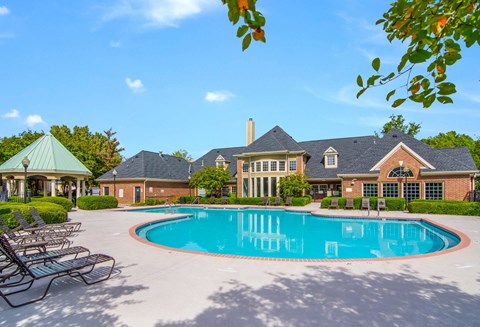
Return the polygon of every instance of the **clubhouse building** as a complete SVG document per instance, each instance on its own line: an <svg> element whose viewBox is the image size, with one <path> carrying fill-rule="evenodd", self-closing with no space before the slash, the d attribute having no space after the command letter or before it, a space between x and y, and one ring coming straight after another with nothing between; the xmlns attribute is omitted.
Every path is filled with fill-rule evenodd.
<svg viewBox="0 0 480 327"><path fill-rule="evenodd" d="M160 153L142 151L97 179L100 183L102 194L116 195L120 204L128 204L145 201L146 198L173 199L181 196L198 194L198 190L194 190L189 187L189 180L194 172L205 167L222 167L230 171L231 179L225 192L236 193L238 197L249 197L276 196L279 192L279 180L290 174L300 173L306 175L312 187L310 193L315 200L328 196L341 196L349 198L365 196L377 197L399 197L411 199L452 200L467 200L475 185L475 179L479 172L467 147L445 148L433 148L395 128L382 137L366 136L297 142L278 125L255 140L255 124L251 118L247 123L247 138L246 146L213 149L193 162Z"/></svg>

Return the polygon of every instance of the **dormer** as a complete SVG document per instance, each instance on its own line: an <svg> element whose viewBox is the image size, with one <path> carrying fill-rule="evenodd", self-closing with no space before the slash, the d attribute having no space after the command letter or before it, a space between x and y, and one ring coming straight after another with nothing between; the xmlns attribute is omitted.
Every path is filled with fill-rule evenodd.
<svg viewBox="0 0 480 327"><path fill-rule="evenodd" d="M222 155L220 155L215 159L216 167L224 167L222 168L227 169L230 162L225 159Z"/></svg>
<svg viewBox="0 0 480 327"><path fill-rule="evenodd" d="M338 166L338 153L333 147L329 147L324 153L324 167L327 168L337 168Z"/></svg>

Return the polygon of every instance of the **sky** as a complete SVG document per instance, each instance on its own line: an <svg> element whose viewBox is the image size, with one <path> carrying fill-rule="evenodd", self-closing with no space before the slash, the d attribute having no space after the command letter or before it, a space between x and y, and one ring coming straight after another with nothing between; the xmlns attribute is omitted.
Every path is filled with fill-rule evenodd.
<svg viewBox="0 0 480 327"><path fill-rule="evenodd" d="M388 2L375 0L322 0L287 1L258 0L257 7L266 17L266 43L254 42L245 52L241 52L241 40L236 37L236 28L227 20L227 8L218 0L91 0L73 1L51 0L38 1L16 0L0 0L0 137L10 137L28 129L48 132L51 125L88 126L92 132L101 132L112 128L125 151L121 154L127 158L143 150L168 153L184 148L195 160L211 149L245 145L246 122L250 117L255 121L257 138L278 124L297 141L369 135L380 131L391 115L402 114L407 122L421 123L418 139L453 130L478 138L480 134L480 50L478 46L462 51L463 59L447 71L449 78L458 86L453 105L435 104L425 110L418 104L408 102L394 110L385 99L390 87L368 90L358 101L355 96L359 89L356 85L356 75L370 76L373 72L370 63L374 57L381 56L384 69L389 72L397 65L405 45L397 42L389 43L384 32L375 23L388 8Z"/></svg>

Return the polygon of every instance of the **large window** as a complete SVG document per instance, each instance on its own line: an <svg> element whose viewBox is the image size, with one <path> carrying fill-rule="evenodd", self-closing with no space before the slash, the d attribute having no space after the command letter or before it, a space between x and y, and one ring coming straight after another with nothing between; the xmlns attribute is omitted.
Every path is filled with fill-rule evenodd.
<svg viewBox="0 0 480 327"><path fill-rule="evenodd" d="M271 196L277 196L277 177L271 177Z"/></svg>
<svg viewBox="0 0 480 327"><path fill-rule="evenodd" d="M251 172L255 172L255 163L253 162L251 162Z"/></svg>
<svg viewBox="0 0 480 327"><path fill-rule="evenodd" d="M420 188L419 183L404 183L404 188L403 195L407 200L409 202L414 199L419 199L420 197Z"/></svg>
<svg viewBox="0 0 480 327"><path fill-rule="evenodd" d="M428 200L443 200L443 183L439 182L431 182L429 183L425 183L425 199Z"/></svg>
<svg viewBox="0 0 480 327"><path fill-rule="evenodd" d="M248 178L243 178L243 197L248 197L248 190L249 190L248 186L249 182L248 183Z"/></svg>
<svg viewBox="0 0 480 327"><path fill-rule="evenodd" d="M277 161L271 161L270 164L270 171L277 171Z"/></svg>
<svg viewBox="0 0 480 327"><path fill-rule="evenodd" d="M363 186L363 196L368 197L377 197L378 195L378 184L376 183L364 183Z"/></svg>
<svg viewBox="0 0 480 327"><path fill-rule="evenodd" d="M393 169L392 169L389 174L388 177L392 178L401 177L405 177L405 176L409 177L413 177L413 173L410 169L402 167L397 167Z"/></svg>
<svg viewBox="0 0 480 327"><path fill-rule="evenodd" d="M258 161L256 163L256 170L257 172L261 172L261 163L262 162Z"/></svg>
<svg viewBox="0 0 480 327"><path fill-rule="evenodd" d="M242 170L244 172L248 172L249 164L247 163L243 163Z"/></svg>
<svg viewBox="0 0 480 327"><path fill-rule="evenodd" d="M289 170L292 171L296 171L297 169L297 164L296 160L290 160L289 163Z"/></svg>
<svg viewBox="0 0 480 327"><path fill-rule="evenodd" d="M268 196L269 183L269 179L268 177L264 177L263 180L263 186L264 196Z"/></svg>
<svg viewBox="0 0 480 327"><path fill-rule="evenodd" d="M231 193L233 194L237 194L237 186L232 186L231 189Z"/></svg>
<svg viewBox="0 0 480 327"><path fill-rule="evenodd" d="M326 158L327 162L327 166L336 166L336 155L327 155Z"/></svg>
<svg viewBox="0 0 480 327"><path fill-rule="evenodd" d="M269 162L268 161L264 161L263 164L263 171L268 171L269 166Z"/></svg>
<svg viewBox="0 0 480 327"><path fill-rule="evenodd" d="M285 161L279 161L279 171L285 171Z"/></svg>
<svg viewBox="0 0 480 327"><path fill-rule="evenodd" d="M256 179L256 195L257 197L261 197L261 179L262 178L258 177Z"/></svg>
<svg viewBox="0 0 480 327"><path fill-rule="evenodd" d="M399 184L397 183L383 183L382 186L383 190L382 191L382 196L385 197L399 197Z"/></svg>

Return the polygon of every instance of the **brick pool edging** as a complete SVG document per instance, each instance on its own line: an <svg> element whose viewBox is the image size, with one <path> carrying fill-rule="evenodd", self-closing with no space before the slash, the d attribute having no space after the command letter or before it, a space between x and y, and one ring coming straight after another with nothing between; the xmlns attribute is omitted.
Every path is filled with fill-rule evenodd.
<svg viewBox="0 0 480 327"><path fill-rule="evenodd" d="M401 218L391 217L380 217L350 216L334 215L336 216L324 215L311 211L305 210L300 212L304 212L312 214L313 216L333 218L366 219L393 220L405 220L424 221L436 227L447 231L453 234L459 238L459 244L451 248L434 252L424 254L408 256L381 258L361 258L339 259L301 259L279 258L270 258L247 256L241 256L226 254L221 254L179 249L157 244L144 239L137 235L136 230L141 227L159 222L171 221L191 216L190 214L162 218L137 224L133 226L129 229L129 233L132 238L144 244L165 250L188 254L201 255L220 258L239 259L265 261L288 262L315 263L344 262L359 262L382 261L393 261L413 259L419 259L437 256L461 250L467 247L471 244L471 239L465 233L439 223L427 218L411 218L405 217ZM291 212L296 210L287 210Z"/></svg>

